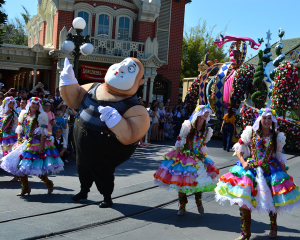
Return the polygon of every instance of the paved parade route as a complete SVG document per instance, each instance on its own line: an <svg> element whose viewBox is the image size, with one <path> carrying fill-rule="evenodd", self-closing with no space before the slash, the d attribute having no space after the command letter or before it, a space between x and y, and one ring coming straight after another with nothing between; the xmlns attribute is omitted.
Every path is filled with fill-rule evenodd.
<svg viewBox="0 0 300 240"><path fill-rule="evenodd" d="M53 180L55 185L53 194L47 195L45 185L36 177L29 178L32 190L30 196L19 197L15 196L20 190L20 183L9 181L13 177L0 170L0 178L1 197L0 204L0 239L42 239L46 237L56 239L107 239L111 240L118 239L197 239L235 239L239 234L239 212L237 206L229 207L223 207L214 201L214 193L203 193L203 200L205 211L205 215L199 215L194 200L194 196L190 196L186 214L181 217L176 216L178 208L177 195L175 191L167 192L156 187L153 183L153 175L162 160L162 155L172 148L174 142L167 142L163 144L152 144L145 147L139 147L134 155L124 164L117 168L115 176L114 206L110 209L101 209L97 206L103 199L93 185L87 201L74 202L69 198L80 190L75 161L71 161L66 164L65 170L62 174L55 176L51 175L49 179ZM289 213L278 217L279 231L279 239L300 239L299 223L300 209L295 209L293 213ZM209 155L215 162L216 166L221 169L221 174L226 173L238 158L230 153L223 151L221 147L222 141L214 139L208 143ZM267 214L258 215L254 212L252 223L252 239L267 239L269 219ZM287 154L290 168L289 172L294 178L295 184L300 185L300 155Z"/></svg>

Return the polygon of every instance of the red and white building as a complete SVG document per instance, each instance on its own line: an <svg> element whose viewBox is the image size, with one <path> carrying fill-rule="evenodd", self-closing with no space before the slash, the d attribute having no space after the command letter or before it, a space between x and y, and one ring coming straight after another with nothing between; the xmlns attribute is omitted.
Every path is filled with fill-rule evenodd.
<svg viewBox="0 0 300 240"><path fill-rule="evenodd" d="M33 85L38 81L45 82L49 87L50 92L54 93L54 89L58 86L60 73L63 68L64 58L68 57L72 62L72 56L64 53L60 50L62 44L66 39L68 32L73 32L72 24L73 18L80 17L85 19L87 24L82 35L89 35L95 51L90 55L79 57L79 84L97 81L102 81L108 67L112 64L118 62L127 57L136 57L142 62L145 68L144 76L145 80L142 93L144 100L150 101L154 99L163 97L165 102L170 97L172 105L176 105L179 98L180 77L185 5L192 0L37 0L38 13L28 23L26 27L28 35L28 48L35 49L37 60L39 53L43 60L48 59L53 64L49 70L49 63L43 78L37 76L43 71L39 69L40 62L36 62L29 77Z"/></svg>

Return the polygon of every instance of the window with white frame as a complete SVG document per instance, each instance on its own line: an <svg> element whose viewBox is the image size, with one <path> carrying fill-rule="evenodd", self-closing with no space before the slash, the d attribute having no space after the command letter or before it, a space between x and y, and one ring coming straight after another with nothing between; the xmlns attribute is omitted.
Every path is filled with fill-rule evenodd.
<svg viewBox="0 0 300 240"><path fill-rule="evenodd" d="M98 37L106 38L110 38L110 16L105 14L100 14L98 18Z"/></svg>
<svg viewBox="0 0 300 240"><path fill-rule="evenodd" d="M126 16L118 16L117 19L116 35L116 39L120 40L131 41L132 39L132 19Z"/></svg>
<svg viewBox="0 0 300 240"><path fill-rule="evenodd" d="M79 17L83 18L86 22L86 26L83 30L81 34L81 35L85 36L89 34L89 23L90 25L89 20L89 13L83 11L79 11L81 12L78 12L78 17Z"/></svg>
<svg viewBox="0 0 300 240"><path fill-rule="evenodd" d="M129 27L130 23L130 19L126 17L120 17L119 20L118 38L120 40L129 40L129 32L130 28Z"/></svg>

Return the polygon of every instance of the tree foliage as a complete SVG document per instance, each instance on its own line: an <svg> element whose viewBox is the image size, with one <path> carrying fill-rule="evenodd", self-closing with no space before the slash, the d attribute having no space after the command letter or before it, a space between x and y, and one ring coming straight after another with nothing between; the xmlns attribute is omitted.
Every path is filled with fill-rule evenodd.
<svg viewBox="0 0 300 240"><path fill-rule="evenodd" d="M259 108L260 108L264 107L265 103L264 99L259 98L262 96L263 96L266 90L266 86L263 83L264 75L263 58L263 51L261 50L259 50L258 57L259 55L258 65L255 70L254 76L253 85L258 88L258 91L257 91L251 95L251 100L255 103L256 103Z"/></svg>
<svg viewBox="0 0 300 240"><path fill-rule="evenodd" d="M199 74L198 69L198 65L203 59L206 53L210 52L209 59L210 60L218 59L219 62L223 62L228 61L227 54L223 48L219 48L214 42L217 37L212 37L215 26L210 29L208 29L206 21L201 22L201 18L195 27L188 28L190 29L184 33L183 40L183 45L181 67L181 79L188 77L195 77Z"/></svg>
<svg viewBox="0 0 300 240"><path fill-rule="evenodd" d="M13 19L8 20L7 24L4 27L4 28L6 32L3 37L3 42L5 43L17 45L23 45L27 46L28 44L28 38L27 33L25 29L26 24L31 20L31 16L28 10L22 5L24 12L21 13L21 19L20 17L16 17Z"/></svg>
<svg viewBox="0 0 300 240"><path fill-rule="evenodd" d="M5 25L7 21L7 14L2 11L2 5L6 3L5 2L4 0L0 0L0 44L3 43L3 36L5 32Z"/></svg>

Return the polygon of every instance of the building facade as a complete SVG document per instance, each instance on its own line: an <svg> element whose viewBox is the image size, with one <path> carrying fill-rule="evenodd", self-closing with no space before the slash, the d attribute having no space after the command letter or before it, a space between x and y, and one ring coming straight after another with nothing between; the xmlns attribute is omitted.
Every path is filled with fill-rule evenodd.
<svg viewBox="0 0 300 240"><path fill-rule="evenodd" d="M11 79L6 85L10 84L16 87L30 87L40 81L46 85L52 94L59 83L60 72L63 68L64 58L68 57L72 62L73 56L63 53L60 49L62 44L66 39L68 33L76 31L72 28L73 18L80 17L84 18L87 23L82 35L89 35L95 51L89 56L80 56L78 78L80 84L90 83L95 81L102 82L107 69L110 65L118 62L127 57L136 57L141 61L145 68L144 76L145 82L140 91L145 101L151 101L158 98L163 98L165 102L170 97L172 105L176 105L179 98L180 77L185 4L192 0L72 0L37 0L37 14L28 22L26 29L28 36L28 47L3 45L0 51L8 53L4 56L14 55L18 52L28 52L27 55L32 55L31 64L26 64L26 60L16 63L19 67L17 80ZM6 71L17 71L6 67ZM20 51L12 50L20 47ZM18 54L24 57L24 53Z"/></svg>

